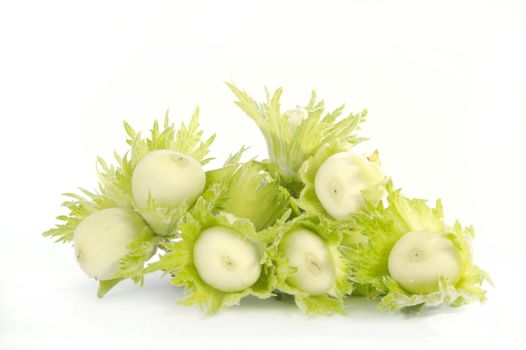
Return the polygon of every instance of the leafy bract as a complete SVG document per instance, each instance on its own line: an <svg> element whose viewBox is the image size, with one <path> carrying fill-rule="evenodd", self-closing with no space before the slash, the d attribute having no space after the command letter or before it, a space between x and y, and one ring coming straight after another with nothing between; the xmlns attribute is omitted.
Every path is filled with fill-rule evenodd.
<svg viewBox="0 0 526 350"><path fill-rule="evenodd" d="M213 135L203 142L201 138L203 131L199 129L198 117L200 111L197 107L188 125L182 123L180 128L176 129L170 122L167 113L161 130L158 121L154 122L150 137L144 138L140 133L135 131L128 123L124 122L124 127L128 137L127 142L130 146L130 151L122 156L115 152L116 165L110 165L101 158L98 158L98 173L100 182L96 193L81 189L84 196L70 193L64 195L72 199L62 204L69 210L69 215L62 215L56 218L63 222L53 229L46 231L43 235L54 237L59 241L66 242L71 241L75 229L82 219L99 210L114 207L134 207L131 185L131 180L134 168L144 155L152 151L163 149L178 151L193 157L202 164L206 164L211 158L206 158L215 135ZM169 231L173 231L173 224L176 215L185 212L187 208L161 208L155 204L154 200L149 200L147 208L137 208L142 215L158 217L159 226L168 226ZM233 155L233 160L240 156L243 151L238 155Z"/></svg>
<svg viewBox="0 0 526 350"><path fill-rule="evenodd" d="M296 304L303 313L310 314L333 314L337 313L344 314L343 303L344 297L352 292L352 284L349 278L350 274L350 263L340 250L340 246L345 230L338 222L314 215L304 214L286 223L283 219L273 227L268 229L265 234L275 238L270 249L276 268L276 290L295 296L294 297ZM285 235L299 228L305 228L319 235L324 241L333 259L336 275L336 280L334 285L327 293L320 295L311 295L293 286L287 282L287 278L296 272L296 268L288 263L287 259L280 251L280 245Z"/></svg>
<svg viewBox="0 0 526 350"><path fill-rule="evenodd" d="M119 269L114 276L115 278L111 280L105 280L99 281L99 287L97 295L101 298L117 284L122 281L128 278L141 286L144 284L145 264L155 253L159 245L164 239L164 237L154 234L148 226L145 226L141 231L134 241L129 244L130 252L121 259Z"/></svg>
<svg viewBox="0 0 526 350"><path fill-rule="evenodd" d="M216 135L213 135L204 141L201 139L203 131L199 129L199 108L196 108L188 124L182 123L179 129L176 129L174 125L169 122L168 112L166 113L162 129L159 128L159 123L155 121L149 138L145 138L139 133L134 130L128 123L124 122L124 126L128 137L127 143L132 147L130 148L132 169L147 153L156 150L173 150L188 155L192 157L204 165L212 159L207 157L209 149Z"/></svg>
<svg viewBox="0 0 526 350"><path fill-rule="evenodd" d="M390 311L403 311L416 312L427 306L435 306L441 304L453 306L459 306L474 301L485 301L485 292L480 285L489 278L486 273L473 264L470 243L473 233L472 227L462 227L458 221L452 228L444 223L442 205L439 199L434 208L428 206L424 200L406 198L388 182L387 187L388 195L387 199L388 207L381 203L376 206L369 204L362 211L352 216L352 226L367 238L366 242L345 249L345 254L351 262L352 270L352 280L360 284L372 286L368 297L381 297L380 308ZM388 264L389 255L396 242L405 234L412 231L430 231L444 235L451 240L459 252L461 264L461 278L454 286L444 278L440 278L438 291L427 294L414 294L405 290L389 275Z"/></svg>
<svg viewBox="0 0 526 350"><path fill-rule="evenodd" d="M184 214L193 203L182 203L174 208L168 208L157 204L153 198L149 198L146 208L137 207L133 199L131 183L134 169L147 153L157 150L172 150L191 156L203 165L212 159L207 157L211 145L216 135L213 135L204 141L201 139L203 131L199 129L198 117L200 112L197 107L188 125L182 122L179 129L175 128L174 124L170 123L167 112L162 128L159 127L159 123L155 121L149 137L144 137L133 129L128 123L124 122L124 127L128 137L127 142L130 146L130 150L122 157L115 153L117 165L112 167L99 158L99 175L101 183L112 200L120 206L133 207L148 221L156 234L169 235L175 232L177 223Z"/></svg>
<svg viewBox="0 0 526 350"><path fill-rule="evenodd" d="M119 270L115 275L115 279L102 281L99 281L99 287L98 296L102 297L112 288L118 283L127 278L131 279L136 283L143 284L143 271L144 265L151 257L155 252L162 237L154 234L146 224L140 233L128 247L130 250L128 254L120 260ZM94 213L104 209L117 207L116 203L111 200L109 195L104 193L105 187L100 187L101 192L94 193L85 190L81 190L85 195L85 197L75 194L65 194L74 200L66 201L63 205L70 210L69 215L58 216L58 219L65 222L47 231L42 235L57 238L57 242L69 242L73 240L75 230L82 220Z"/></svg>
<svg viewBox="0 0 526 350"><path fill-rule="evenodd" d="M209 315L216 313L222 309L230 306L239 304L240 300L246 296L253 295L263 299L271 296L274 283L274 268L266 247L269 237L258 234L250 220L237 217L227 212L218 212L214 210L215 202L206 200L203 196L198 199L195 205L185 217L179 226L180 233L178 241L164 244L164 249L168 251L158 261L148 266L147 272L161 270L174 276L170 282L176 286L184 286L186 297L178 303L186 306L196 304ZM215 226L221 226L229 228L236 232L244 239L249 240L255 244L260 255L261 273L259 278L251 287L239 292L225 292L215 289L202 280L197 271L193 259L193 248L201 233L206 229Z"/></svg>
<svg viewBox="0 0 526 350"><path fill-rule="evenodd" d="M145 207L138 208L133 198L131 181L135 167L150 152L157 150L172 150L188 155L203 165L209 162L208 154L215 135L205 139L199 127L197 108L188 124L182 123L178 129L170 122L167 113L161 126L156 120L147 138L124 122L129 150L123 155L114 152L115 163L111 164L98 157L97 166L99 184L95 192L80 189L81 194L66 193L67 200L62 204L69 212L56 218L61 222L43 234L60 242L70 242L79 223L93 213L108 208L121 207L134 209L149 223L129 246L129 253L121 259L119 269L113 279L99 281L98 297L102 297L121 281L129 279L142 286L145 273L160 270L172 275L171 284L185 287L185 299L179 302L184 305L197 304L209 314L239 303L247 294L263 298L282 293L292 295L298 307L307 314L325 314L344 313L343 298L352 293L380 299L379 308L389 311L417 312L428 306L446 305L459 306L469 302L485 300L484 281L491 282L487 274L474 264L470 244L473 234L473 227L464 227L457 221L452 227L445 224L440 200L433 209L424 200L406 198L385 178L361 192L365 200L363 208L342 220L334 220L323 207L316 195L315 184L316 174L324 162L335 153L350 151L354 145L365 139L356 135L368 111L342 117L344 105L328 112L323 101L318 100L314 91L308 104L291 111L282 112L280 103L282 88L267 94L266 102L258 102L234 85L227 84L237 98L236 104L257 124L267 143L268 159L262 162L252 161L240 163L245 147L230 155L222 168L206 172L205 190L195 203L182 203L175 207L162 207L150 196ZM390 251L403 234L413 231L431 231L446 236L458 250L461 263L461 277L454 285L444 277L440 277L437 291L429 294L415 294L407 291L389 275L388 262ZM246 290L230 293L220 291L203 282L194 266L193 248L201 233L214 225L227 227L255 245L260 255L261 273L258 280ZM330 291L321 295L310 295L286 282L296 270L279 250L286 234L303 227L315 233L324 241L334 261L336 281ZM160 246L166 253L156 262L144 267ZM367 160L377 163L379 158L376 152ZM387 190L388 196L386 205L381 201Z"/></svg>
<svg viewBox="0 0 526 350"><path fill-rule="evenodd" d="M67 215L61 215L56 218L60 221L63 222L42 234L46 237L56 238L56 242L69 242L73 240L74 231L81 221L90 215L97 211L104 209L116 207L116 204L105 191L104 187L101 187L100 191L96 192L91 192L84 189L80 189L84 196L72 193L63 194L70 199L61 204L70 211Z"/></svg>
<svg viewBox="0 0 526 350"><path fill-rule="evenodd" d="M44 233L44 236L52 237L61 242L70 242L73 238L74 232L80 222L90 215L102 209L117 207L134 208L131 186L131 180L134 168L141 159L149 152L159 149L165 149L177 151L190 155L203 164L207 163L211 159L206 157L214 136L210 137L205 142L201 140L202 132L199 128L198 119L199 110L197 108L188 125L183 123L177 131L166 115L162 130L156 120L153 126L150 137L144 138L129 125L125 121L124 126L128 137L127 142L130 146L130 151L123 156L113 153L118 164L110 165L98 157L98 171L100 183L97 191L93 192L81 189L82 195L70 193L64 194L71 199L62 204L70 211L67 215L62 215L57 217L62 223ZM113 280L107 281L100 281L99 296L103 296L116 284L126 278L130 278L136 283L143 283L143 267L145 263L154 253L162 237L154 234L150 228L146 228L129 247L130 253L121 260L120 269ZM158 206L151 197L146 208L135 208L145 218L146 218L155 232L170 234L175 233L177 223L190 207L186 202L175 208L166 208Z"/></svg>
<svg viewBox="0 0 526 350"><path fill-rule="evenodd" d="M212 174L207 174L209 181L209 185L216 183L220 184L223 200L215 207L239 217L248 219L254 224L257 232L272 225L286 212L289 206L289 200L290 196L288 192L285 188L281 187L278 179L270 174L261 163L254 161L251 161L235 166L230 165L221 170L217 170L216 178L211 178Z"/></svg>
<svg viewBox="0 0 526 350"><path fill-rule="evenodd" d="M244 146L242 146L239 151L236 152L229 155L226 160L224 164L224 167L227 167L232 165L236 165L240 164L242 156L248 149L248 147Z"/></svg>
<svg viewBox="0 0 526 350"><path fill-rule="evenodd" d="M351 145L357 144L364 139L354 134L359 128L360 123L364 121L367 113L366 109L358 114L351 113L340 120L337 120L343 112L344 106L339 107L331 112L325 112L325 106L323 101L318 101L314 91L305 109L308 114L307 118L301 121L295 122L293 126L289 123L289 116L281 112L280 100L282 92L281 88L277 89L271 96L267 91L267 101L263 103L258 103L246 93L232 84L226 83L237 98L236 104L257 124L265 139L268 151L269 163L277 169L284 184L295 196L301 189L301 183L298 172L303 162L313 155L325 144L338 139Z"/></svg>

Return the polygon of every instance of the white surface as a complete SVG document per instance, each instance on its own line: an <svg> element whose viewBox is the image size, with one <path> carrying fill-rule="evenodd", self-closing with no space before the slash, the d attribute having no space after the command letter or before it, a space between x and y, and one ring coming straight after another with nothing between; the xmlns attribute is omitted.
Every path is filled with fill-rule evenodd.
<svg viewBox="0 0 526 350"><path fill-rule="evenodd" d="M290 1L232 2L223 0L210 2L58 1L0 2L0 147L1 153L0 310L0 349L58 349L155 348L186 349L200 344L215 348L322 348L362 346L393 349L521 347L526 320L524 302L524 167L526 100L525 4L521 1L457 1L453 2L387 1ZM142 289L126 284L117 287L103 301L95 298L96 283L87 279L75 263L72 249L42 238L40 233L54 224L62 199L59 194L79 187L95 187L95 155L109 159L113 150L125 150L123 118L144 131L170 107L173 117L188 119L197 103L201 105L204 128L219 135L212 154L220 160L243 144L252 145L250 155L264 154L263 140L254 124L233 105L231 94L222 82L229 79L261 98L264 86L285 86L284 110L306 102L312 87L332 108L345 101L354 112L366 106L371 113L363 134L371 138L362 150L379 149L385 169L408 194L433 199L443 197L447 217L476 225L476 262L490 272L498 288L490 289L488 303L454 310L442 309L409 319L377 312L372 304L359 300L349 305L349 317L305 318L291 304L251 300L206 320L194 309L174 305L182 292L153 275Z"/></svg>

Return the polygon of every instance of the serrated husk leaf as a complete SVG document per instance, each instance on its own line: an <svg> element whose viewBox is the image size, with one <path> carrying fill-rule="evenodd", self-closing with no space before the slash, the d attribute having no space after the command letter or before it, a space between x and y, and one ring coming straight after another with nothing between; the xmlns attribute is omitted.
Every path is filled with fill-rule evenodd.
<svg viewBox="0 0 526 350"><path fill-rule="evenodd" d="M130 145L130 150L122 157L115 153L117 163L114 167L99 158L99 176L101 185L112 199L118 206L135 208L148 222L157 234L170 235L175 232L177 223L193 203L182 203L176 207L164 207L157 204L149 197L147 208L140 208L134 203L131 184L134 169L147 153L157 150L173 150L191 156L203 165L212 160L206 156L216 135L213 135L206 140L202 140L203 131L199 129L199 110L197 107L188 125L182 122L178 130L170 121L167 111L162 128L156 120L148 137L144 137L133 129L128 123L124 122L124 127L128 137L126 142Z"/></svg>
<svg viewBox="0 0 526 350"><path fill-rule="evenodd" d="M165 245L167 253L161 257L159 261L150 265L147 270L149 272L159 270L172 274L171 284L185 287L185 298L178 303L184 305L197 305L209 315L215 314L222 309L240 303L241 299L249 295L253 295L259 298L270 298L274 283L274 267L266 249L265 237L256 233L255 227L248 219L240 218L225 212L214 212L214 203L210 203L201 197L179 226L180 232L180 240ZM261 273L259 279L249 288L240 292L223 292L212 287L202 280L195 267L193 260L193 248L201 233L206 229L215 226L228 227L236 232L242 237L254 243L257 247L260 254Z"/></svg>
<svg viewBox="0 0 526 350"><path fill-rule="evenodd" d="M255 161L250 161L239 165L235 168L229 166L222 170L217 170L221 174L209 182L216 181L220 186L223 192L222 196L223 200L215 206L217 208L233 214L236 216L249 219L255 226L257 231L264 229L272 225L288 210L290 202L290 195L286 189L281 186L279 180L266 171L264 165Z"/></svg>
<svg viewBox="0 0 526 350"><path fill-rule="evenodd" d="M263 103L256 102L252 97L232 84L226 83L237 98L236 104L256 123L265 138L268 151L269 162L275 164L284 185L296 196L298 189L298 184L301 184L298 172L304 161L316 153L324 144L329 143L337 139L352 145L359 143L364 139L355 135L360 125L365 119L367 111L365 110L357 114L351 113L347 116L338 120L342 113L344 105L331 112L325 112L325 106L323 101L318 101L314 90L305 109L308 113L308 117L293 128L288 121L288 115L281 112L280 100L282 92L281 87L272 94L267 93L267 101Z"/></svg>
<svg viewBox="0 0 526 350"><path fill-rule="evenodd" d="M406 311L417 312L428 306L436 306L442 304L452 306L459 306L474 301L484 302L485 298L485 292L480 285L489 279L486 273L473 264L471 248L469 242L474 233L471 227L463 228L458 221L453 227L447 226L444 222L442 205L439 199L434 208L428 206L425 200L406 198L388 182L387 187L388 195L387 199L388 207L381 204L374 206L369 204L366 208L352 217L352 225L366 237L368 242L344 249L345 254L351 262L352 270L352 280L358 283L371 286L370 298L381 298L379 308L389 311ZM461 278L454 286L442 276L439 282L439 287L437 292L426 294L414 294L407 291L403 288L389 275L388 266L389 255L396 242L405 234L413 231L429 231L443 234L453 242L459 253L461 265Z"/></svg>

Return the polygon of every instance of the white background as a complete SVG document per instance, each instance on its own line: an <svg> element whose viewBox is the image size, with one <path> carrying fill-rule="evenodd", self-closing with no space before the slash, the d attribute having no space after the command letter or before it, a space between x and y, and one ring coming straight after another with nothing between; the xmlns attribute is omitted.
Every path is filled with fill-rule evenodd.
<svg viewBox="0 0 526 350"><path fill-rule="evenodd" d="M521 1L287 1L235 2L222 0L206 2L144 1L16 1L0 3L0 349L168 348L185 349L200 345L215 349L256 348L379 348L408 349L437 348L521 348L526 320L524 304L525 282L524 160L526 121L526 4ZM331 108L345 101L349 110L369 109L369 119L362 134L372 139L360 148L365 152L378 148L386 171L407 194L432 199L443 198L448 221L458 218L476 227L475 261L492 275L497 287L489 290L488 303L451 310L442 308L414 318L380 313L373 304L362 300L350 301L349 316L306 318L289 304L251 299L212 318L204 318L197 309L174 305L182 293L157 275L149 277L144 289L128 284L119 285L103 301L95 298L96 284L84 276L75 263L70 245L57 245L40 234L55 224L54 217L62 213L60 193L96 186L95 158L98 154L109 160L114 149L125 150L122 119L145 131L169 108L176 121L187 120L197 103L201 107L203 128L218 135L212 154L220 160L243 144L251 145L250 156L266 155L263 140L254 124L235 107L224 81L232 81L262 99L264 86L285 88L284 108L306 103L313 87Z"/></svg>

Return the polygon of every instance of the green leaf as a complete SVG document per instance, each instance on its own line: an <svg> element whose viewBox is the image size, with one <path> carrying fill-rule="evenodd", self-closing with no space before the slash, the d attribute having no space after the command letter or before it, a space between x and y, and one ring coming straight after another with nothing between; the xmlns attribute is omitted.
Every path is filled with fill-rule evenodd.
<svg viewBox="0 0 526 350"><path fill-rule="evenodd" d="M199 118L199 109L197 106L188 126L182 122L181 126L177 132L175 140L172 138L175 142L171 141L167 144L160 145L163 148L155 148L158 149L171 149L191 156L203 165L209 162L213 158L204 158L209 154L209 149L215 138L215 134L210 137L206 140L202 142L201 138L203 131L199 129L198 116ZM171 128L173 131L173 125L169 125L168 116L166 116L164 124L165 131Z"/></svg>
<svg viewBox="0 0 526 350"><path fill-rule="evenodd" d="M111 289L119 283L125 279L123 278L115 278L117 279L105 280L99 281L99 286L98 288L97 295L99 298L103 298Z"/></svg>
<svg viewBox="0 0 526 350"><path fill-rule="evenodd" d="M221 195L223 199L216 207L232 214L239 217L248 219L255 225L257 232L272 225L288 210L290 196L287 190L280 186L279 180L272 176L265 169L261 163L254 161L250 161L240 165L235 169L227 167L230 170L223 171L221 178L215 180L221 183L221 188L225 192Z"/></svg>
<svg viewBox="0 0 526 350"><path fill-rule="evenodd" d="M355 135L360 125L365 119L367 111L365 110L357 114L350 113L347 117L337 121L343 110L342 106L331 112L325 112L325 107L323 101L317 101L315 92L313 92L311 99L306 108L309 116L297 125L289 124L289 116L281 112L280 101L282 89L277 89L272 95L267 92L267 101L263 103L258 103L246 93L232 84L226 83L237 98L236 104L257 124L266 141L270 163L275 164L285 186L296 191L300 180L298 172L303 162L313 155L325 144L338 139L351 145L357 144L364 139Z"/></svg>
<svg viewBox="0 0 526 350"><path fill-rule="evenodd" d="M184 201L175 207L169 207L159 206L151 195L148 196L147 208L137 208L136 210L149 224L152 230L158 235L165 236L175 235L177 229L177 225L187 212L189 210L190 206Z"/></svg>
<svg viewBox="0 0 526 350"><path fill-rule="evenodd" d="M103 160L99 158L98 163L98 171L101 184L100 186L117 205L123 207L133 207L149 222L156 233L163 235L170 235L175 232L177 223L189 208L190 204L184 203L174 208L163 207L157 204L150 197L147 208L138 208L134 203L131 184L134 168L143 158L148 153L157 150L170 150L180 152L192 157L204 165L212 159L206 158L210 147L216 135L213 135L204 141L201 139L203 131L199 129L198 117L200 113L197 107L188 125L183 122L178 130L169 120L167 111L162 128L159 126L159 122L155 121L148 137L144 137L133 129L128 123L124 122L124 127L128 137L127 142L130 146L130 150L122 157L115 152L116 166L110 166Z"/></svg>
<svg viewBox="0 0 526 350"><path fill-rule="evenodd" d="M224 164L224 167L227 167L233 165L238 165L240 162L242 156L248 149L248 147L244 146L242 146L239 151L235 152L237 153L230 154Z"/></svg>
<svg viewBox="0 0 526 350"><path fill-rule="evenodd" d="M103 209L115 207L116 205L106 193L90 192L84 189L80 189L84 196L71 193L67 193L63 195L71 199L62 203L70 212L66 215L61 215L56 218L63 223L57 225L53 228L43 233L44 237L52 237L58 242L68 242L72 241L75 230L80 222L85 218L95 212Z"/></svg>
<svg viewBox="0 0 526 350"><path fill-rule="evenodd" d="M296 295L295 300L296 304L301 311L306 314L315 315L330 315L337 314L346 315L346 313L343 309L342 301L336 298L326 295Z"/></svg>
<svg viewBox="0 0 526 350"><path fill-rule="evenodd" d="M343 303L344 297L352 292L353 288L350 278L350 265L348 259L341 253L340 246L343 236L344 229L338 222L314 215L305 214L285 223L286 217L283 217L275 226L270 228L263 233L269 237L275 237L269 249L272 255L276 270L276 289L293 296L298 307L306 314L344 314ZM336 273L336 282L329 292L323 295L311 295L291 285L287 282L287 278L295 272L296 268L290 265L285 257L280 253L280 245L285 234L300 228L305 228L318 234L325 242L332 256L334 262Z"/></svg>
<svg viewBox="0 0 526 350"><path fill-rule="evenodd" d="M131 183L134 168L144 155L155 150L166 149L181 152L191 156L203 164L207 163L211 158L205 158L216 135L212 136L205 141L200 140L203 132L199 128L198 119L199 109L197 108L188 125L182 123L180 129L176 130L173 124L170 124L167 111L162 129L159 128L159 123L155 121L149 138L144 138L125 121L124 126L128 138L127 142L130 146L130 150L122 157L115 152L116 165L110 165L101 158L97 158L97 170L100 182L98 191L92 192L82 189L84 196L69 193L65 195L73 199L62 204L69 210L69 215L61 215L56 218L64 222L45 232L44 236L55 237L60 242L66 242L71 241L75 229L82 219L96 211L107 208L116 207L134 207ZM161 208L151 200L147 208L140 208L139 212L153 220L153 226L160 232L171 234L176 222L188 210L188 205L184 204L177 208ZM239 156L233 155L234 159Z"/></svg>
<svg viewBox="0 0 526 350"><path fill-rule="evenodd" d="M120 207L131 207L133 202L131 184L131 180L133 169L126 153L124 157L119 156L118 152L114 152L114 156L117 162L117 166L109 165L100 157L97 158L97 171L100 183L100 189L108 194L108 195L115 204Z"/></svg>
<svg viewBox="0 0 526 350"><path fill-rule="evenodd" d="M124 127L130 149L124 156L114 153L116 164L110 165L99 157L97 161L97 170L100 182L97 191L93 192L81 189L82 195L69 193L65 195L72 199L62 204L69 210L69 214L57 217L62 223L44 233L44 236L52 237L61 242L70 242L73 238L74 232L80 222L90 215L103 209L116 207L135 208L133 199L131 183L134 168L147 153L159 149L166 149L181 152L191 156L203 164L207 163L211 159L206 157L214 136L202 142L201 137L203 132L199 130L198 117L199 111L197 108L188 125L183 123L178 130L170 123L167 113L162 128L156 120L147 139L142 137L140 133L135 131L128 123L124 122ZM164 238L153 233L146 227L136 240L130 246L130 252L121 261L120 269L117 273L114 280L100 282L99 293L101 297L122 280L129 278L142 285L144 272L144 264L155 252L157 246ZM159 207L151 197L147 207L136 210L151 223L151 229L168 236L175 234L177 224L189 209L189 204L183 203L175 208Z"/></svg>
<svg viewBox="0 0 526 350"><path fill-rule="evenodd" d="M269 298L272 294L274 270L271 260L265 248L266 242L257 234L253 225L249 220L236 217L230 213L220 212L213 212L214 203L207 202L204 198L200 197L190 213L186 215L185 219L179 226L181 239L173 243L168 243L164 247L168 252L160 258L158 262L149 265L145 272L161 270L174 276L171 281L174 286L185 286L185 298L178 303L182 305L192 305L196 304L209 315L214 314L226 307L239 304L240 300L248 295L254 295L260 298ZM210 286L200 278L193 261L193 248L201 233L206 229L215 226L223 226L232 229L245 239L252 241L258 248L261 258L260 262L262 269L259 279L249 288L243 291L230 293L220 291Z"/></svg>
<svg viewBox="0 0 526 350"><path fill-rule="evenodd" d="M119 269L114 276L118 278L129 278L142 286L144 282L144 270L145 264L155 253L160 242L164 240L164 237L154 234L148 226L145 226L141 232L128 247L130 251L126 256L121 259Z"/></svg>
<svg viewBox="0 0 526 350"><path fill-rule="evenodd" d="M473 233L472 227L464 228L458 222L451 228L444 223L442 205L439 199L434 208L428 206L424 200L406 198L388 182L387 187L388 195L386 208L381 202L376 206L369 204L361 211L353 216L350 223L355 229L367 237L367 241L353 246L347 246L344 250L346 257L350 260L352 268L352 280L357 283L370 286L369 298L381 298L379 308L389 311L407 311L416 312L426 307L443 304L453 306L459 306L474 301L485 301L485 292L481 286L483 282L489 280L487 274L473 264L469 240ZM426 294L414 294L405 290L389 275L388 264L389 255L396 242L405 234L413 231L429 231L443 234L453 242L458 251L461 258L461 278L454 286L444 278L440 279L438 292Z"/></svg>
<svg viewBox="0 0 526 350"><path fill-rule="evenodd" d="M170 150L180 152L190 156L197 160L203 165L210 161L212 158L206 158L210 147L215 137L215 134L203 141L201 138L203 133L199 128L198 118L199 114L199 110L197 107L188 125L183 122L178 130L169 122L168 112L167 112L161 129L157 120L150 131L150 136L145 138L140 133L135 131L127 122L124 122L124 127L128 137L126 141L130 146L130 150L121 157L118 153L113 153L117 163L115 167L109 165L99 157L98 161L98 170L101 186L104 190L118 206L125 207L135 207L133 200L132 189L131 184L133 172L136 166L143 158L146 154L156 150Z"/></svg>
<svg viewBox="0 0 526 350"><path fill-rule="evenodd" d="M119 283L129 278L142 287L144 283L145 265L150 258L155 254L160 243L164 238L153 233L151 229L146 224L140 233L128 247L130 251L128 254L121 259L119 269L115 274L113 279L99 281L99 287L97 295L99 298L103 298L111 289Z"/></svg>

